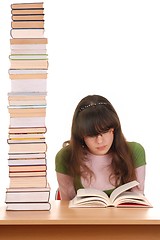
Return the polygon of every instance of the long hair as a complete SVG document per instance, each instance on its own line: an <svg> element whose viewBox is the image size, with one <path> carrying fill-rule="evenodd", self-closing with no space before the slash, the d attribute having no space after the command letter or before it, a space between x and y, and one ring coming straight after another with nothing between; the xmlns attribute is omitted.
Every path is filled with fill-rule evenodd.
<svg viewBox="0 0 160 240"><path fill-rule="evenodd" d="M71 133L71 137L69 143L71 150L71 157L68 166L73 177L77 175L84 177L90 175L91 178L93 176L93 172L86 166L85 162L87 151L87 147L84 141L84 136L95 136L105 132L112 128L114 129L114 137L112 145L109 151L112 157L111 167L112 171L110 178L114 177L116 186L120 185L132 180L136 179L135 171L133 162L132 155L126 141L121 129L121 125L117 114L111 103L105 98L101 96L97 95L89 95L81 100L77 106L74 113L72 122Z"/></svg>

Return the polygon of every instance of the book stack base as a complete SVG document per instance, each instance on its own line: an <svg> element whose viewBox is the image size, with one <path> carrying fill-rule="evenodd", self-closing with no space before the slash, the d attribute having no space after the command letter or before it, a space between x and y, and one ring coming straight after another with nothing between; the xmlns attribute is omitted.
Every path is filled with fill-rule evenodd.
<svg viewBox="0 0 160 240"><path fill-rule="evenodd" d="M48 40L44 36L44 11L43 2L38 2L34 3L17 3L11 4L12 21L11 24L11 34L10 45L11 53L9 57L10 62L9 77L11 81L11 90L8 94L8 111L10 116L10 120L7 139L9 148L8 152L9 186L6 190L6 197L5 201L6 205L6 210L50 210L50 187L47 178L47 145L45 136L47 129L45 122L47 104L46 100L47 94L47 77L48 63L47 46Z"/></svg>

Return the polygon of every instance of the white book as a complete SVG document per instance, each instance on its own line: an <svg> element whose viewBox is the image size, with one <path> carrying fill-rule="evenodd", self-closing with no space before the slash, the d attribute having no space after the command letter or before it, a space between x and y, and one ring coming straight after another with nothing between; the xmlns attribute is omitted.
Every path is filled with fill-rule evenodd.
<svg viewBox="0 0 160 240"><path fill-rule="evenodd" d="M46 74L48 72L47 69L9 69L8 73L11 74Z"/></svg>
<svg viewBox="0 0 160 240"><path fill-rule="evenodd" d="M25 153L42 153L47 151L47 146L46 142L35 142L37 143L33 142L34 143L30 142L31 143L14 143L8 144L9 146L9 153L13 154L20 153L24 154Z"/></svg>
<svg viewBox="0 0 160 240"><path fill-rule="evenodd" d="M103 207L101 208L108 207L152 207L152 206L144 195L140 193L136 192L128 191L134 187L140 185L138 184L140 183L135 180L122 185L113 190L113 191L110 196L109 196L104 192L100 190L92 188L86 188L78 189L77 194L73 199L69 201L69 207L72 208L76 208L80 207L84 208L90 207L88 208L95 207Z"/></svg>
<svg viewBox="0 0 160 240"><path fill-rule="evenodd" d="M47 79L21 79L15 80L17 79L12 79L11 82L11 91L14 92L46 92L47 90Z"/></svg>
<svg viewBox="0 0 160 240"><path fill-rule="evenodd" d="M16 105L24 106L28 105L29 106L34 106L32 105L37 106L40 104L41 105L46 105L46 100L14 100L16 101L12 100L9 100L9 105L12 106L18 106Z"/></svg>
<svg viewBox="0 0 160 240"><path fill-rule="evenodd" d="M27 210L28 212L28 210L32 211L36 210L37 211L49 211L51 207L51 205L48 201L48 203L41 203L37 202L39 203L7 203L6 210L18 210L23 211Z"/></svg>
<svg viewBox="0 0 160 240"><path fill-rule="evenodd" d="M23 91L25 92L8 92L8 96L34 96L32 95L37 96L47 96L47 92L29 92Z"/></svg>
<svg viewBox="0 0 160 240"><path fill-rule="evenodd" d="M36 158L38 159L19 159L21 160L17 159L12 159L8 160L8 166L21 166L19 165L23 166L32 165L34 166L37 165L41 165L46 164L46 159L44 158L38 158L40 159Z"/></svg>
<svg viewBox="0 0 160 240"><path fill-rule="evenodd" d="M44 44L10 44L10 45L11 50L15 49L13 50L29 50L34 49L37 50L35 49L42 50L46 49L46 47L48 45Z"/></svg>
<svg viewBox="0 0 160 240"><path fill-rule="evenodd" d="M28 160L33 159L46 158L46 153L24 153L26 154L21 153L15 154L16 153L10 154L9 152L9 160L13 159L11 160L22 159L23 160L28 159L26 160L30 159Z"/></svg>
<svg viewBox="0 0 160 240"><path fill-rule="evenodd" d="M6 197L5 202L8 203L33 203L44 202L48 202L50 197L50 187L45 187L47 188L21 188L17 190L16 188L11 189L11 188L6 190Z"/></svg>
<svg viewBox="0 0 160 240"><path fill-rule="evenodd" d="M25 49L21 48L23 49L11 49L11 54L47 54L47 49Z"/></svg>
<svg viewBox="0 0 160 240"><path fill-rule="evenodd" d="M44 38L44 31L43 27L42 29L38 28L40 29L11 29L10 34L12 38Z"/></svg>
<svg viewBox="0 0 160 240"><path fill-rule="evenodd" d="M48 59L48 54L27 54L24 53L20 54L13 54L9 55L9 59L14 60L18 60L33 59Z"/></svg>
<svg viewBox="0 0 160 240"><path fill-rule="evenodd" d="M6 203L11 203L15 202L16 204L16 202L23 203L21 202L27 203L27 202L29 203L30 201L35 202L47 202L45 201L49 200L49 193L51 193L46 191L42 192L40 190L36 192L7 192L6 199Z"/></svg>
<svg viewBox="0 0 160 240"><path fill-rule="evenodd" d="M42 109L46 108L46 105L42 105L38 104L39 105L31 105L33 106L29 105L10 105L9 104L8 109Z"/></svg>
<svg viewBox="0 0 160 240"><path fill-rule="evenodd" d="M9 126L10 128L13 127L11 128L16 127L44 127L46 126L45 121L45 117L13 117L15 118L11 117L10 118L10 124Z"/></svg>

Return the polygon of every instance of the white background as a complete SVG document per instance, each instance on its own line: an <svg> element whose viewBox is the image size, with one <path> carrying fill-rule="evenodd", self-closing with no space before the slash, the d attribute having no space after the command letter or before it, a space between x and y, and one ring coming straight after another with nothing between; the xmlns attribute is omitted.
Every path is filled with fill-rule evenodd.
<svg viewBox="0 0 160 240"><path fill-rule="evenodd" d="M47 157L48 179L51 186L51 199L54 199L55 191L57 187L57 183L55 175L54 164L55 155L64 141L70 138L70 130L73 112L78 102L85 96L89 94L99 94L104 96L110 100L115 108L120 118L123 131L128 141L136 141L142 144L146 151L147 167L145 193L153 204L158 203L160 198L160 157L159 153L160 147L160 97L159 90L160 68L160 5L159 1L151 0L115 0L111 1L103 0L44 0L45 14L45 35L48 39L48 50L49 58L48 81L47 112L46 122L47 126L46 142L48 146ZM4 204L5 198L5 191L9 184L8 169L8 147L7 140L8 136L9 116L7 108L8 103L7 94L10 90L10 80L8 76L10 47L11 12L10 3L27 2L32 1L0 1L0 80L1 84L0 89L0 202Z"/></svg>

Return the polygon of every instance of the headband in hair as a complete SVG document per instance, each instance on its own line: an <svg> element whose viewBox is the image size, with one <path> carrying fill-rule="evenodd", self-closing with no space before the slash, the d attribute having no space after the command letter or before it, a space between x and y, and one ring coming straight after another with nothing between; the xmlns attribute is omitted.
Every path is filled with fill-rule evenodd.
<svg viewBox="0 0 160 240"><path fill-rule="evenodd" d="M80 107L79 112L80 112L86 109L94 106L103 105L108 105L108 103L102 102L98 102L100 103L95 103L86 105L82 107Z"/></svg>

